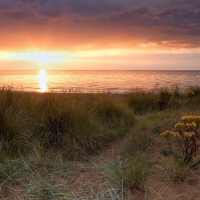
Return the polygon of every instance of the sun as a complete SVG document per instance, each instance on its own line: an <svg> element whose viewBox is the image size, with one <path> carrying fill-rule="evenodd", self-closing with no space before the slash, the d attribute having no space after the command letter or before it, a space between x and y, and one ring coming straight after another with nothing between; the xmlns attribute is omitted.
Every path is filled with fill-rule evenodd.
<svg viewBox="0 0 200 200"><path fill-rule="evenodd" d="M30 61L36 62L41 64L54 63L58 62L62 62L62 59L58 52L19 52L21 53L16 53L12 56L16 58L15 59L19 60Z"/></svg>
<svg viewBox="0 0 200 200"><path fill-rule="evenodd" d="M40 87L39 92L46 92L47 90L47 79L46 70L42 69L39 71L38 79Z"/></svg>

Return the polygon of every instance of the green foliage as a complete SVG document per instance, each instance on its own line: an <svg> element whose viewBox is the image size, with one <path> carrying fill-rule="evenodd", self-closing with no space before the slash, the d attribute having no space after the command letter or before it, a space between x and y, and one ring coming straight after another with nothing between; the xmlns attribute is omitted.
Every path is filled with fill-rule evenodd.
<svg viewBox="0 0 200 200"><path fill-rule="evenodd" d="M10 193L14 192L12 190L13 186L18 185L22 183L24 179L23 174L27 172L27 169L23 162L21 162L17 160L10 159L10 158L4 155L1 155L0 168L0 181L1 183L0 194L5 193Z"/></svg>
<svg viewBox="0 0 200 200"><path fill-rule="evenodd" d="M125 101L127 102L128 106L132 108L136 114L141 114L145 113L149 111L155 110L156 106L156 94L148 92L141 91L137 91L135 92L131 92L126 95Z"/></svg>
<svg viewBox="0 0 200 200"><path fill-rule="evenodd" d="M147 132L142 132L138 130L130 133L126 138L124 142L122 153L122 154L126 155L130 155L128 156L135 154L135 152L141 151L139 152L144 152L150 147L152 143L152 138L151 140L150 134L146 133Z"/></svg>
<svg viewBox="0 0 200 200"><path fill-rule="evenodd" d="M200 107L200 87L198 86L191 86L191 88L190 86L186 92L186 96L187 100L186 102L187 106L191 108L192 109L196 109Z"/></svg>
<svg viewBox="0 0 200 200"><path fill-rule="evenodd" d="M20 170L20 169L22 166L23 165L19 162L15 160L11 160L7 158L4 158L4 160L0 162L0 176L1 182L8 182L8 181L10 182L18 178L19 178Z"/></svg>
<svg viewBox="0 0 200 200"><path fill-rule="evenodd" d="M108 94L88 94L87 98L85 95L72 96L64 95L60 97L56 98L55 95L50 94L46 94L45 98L41 100L39 108L40 107L41 117L38 123L40 128L38 132L38 136L42 142L45 148L59 148L65 150L65 155L68 157L77 157L83 156L88 153L92 154L97 152L106 144L119 136L122 133L118 132L122 127L127 128L135 124L135 119L128 109L117 100ZM112 130L116 130L114 135L112 131Z"/></svg>
<svg viewBox="0 0 200 200"><path fill-rule="evenodd" d="M174 182L180 182L184 181L184 180L190 172L189 166L184 162L183 161L172 156L165 160L163 160L163 165L165 172L169 175L170 179Z"/></svg>
<svg viewBox="0 0 200 200"><path fill-rule="evenodd" d="M58 98L52 97L48 97L51 99L47 99L41 100L47 103L41 102L45 105L40 109L41 114L41 118L38 122L39 126L38 136L42 142L45 148L64 148L68 151L73 149L71 149L73 144L81 145L81 142L85 142L90 141L91 145L95 146L95 144L92 144L92 138L96 128L97 132L99 128L94 118L94 115L89 107L82 107L81 102L77 102L74 99L68 98L64 96L63 99ZM90 148L92 152L92 147L87 147Z"/></svg>
<svg viewBox="0 0 200 200"><path fill-rule="evenodd" d="M59 191L59 190L54 187L38 173L36 176L34 181L30 187L29 187L24 196L29 199L41 199L45 200L53 199L51 200L55 199L55 200L59 197L61 197L66 196Z"/></svg>
<svg viewBox="0 0 200 200"><path fill-rule="evenodd" d="M180 90L179 86L176 84L174 85L172 85L172 87L171 91L174 97L179 98L182 96Z"/></svg>
<svg viewBox="0 0 200 200"><path fill-rule="evenodd" d="M162 89L159 93L158 101L158 105L160 110L164 110L168 107L171 96L171 94L168 89Z"/></svg>
<svg viewBox="0 0 200 200"><path fill-rule="evenodd" d="M192 105L194 106L195 110L199 109L200 107L200 95L195 96L192 100Z"/></svg>
<svg viewBox="0 0 200 200"><path fill-rule="evenodd" d="M173 152L171 148L165 148L161 150L160 153L166 157L174 155L175 157L175 152Z"/></svg>
<svg viewBox="0 0 200 200"><path fill-rule="evenodd" d="M18 93L17 93L11 90L7 90L9 91L1 91L0 94L0 150L5 153L12 155L27 152L29 149L29 142L32 135L33 128L32 125L31 120L28 115L28 114L24 109L23 107L19 107L18 104L19 100L23 101L23 93L20 97Z"/></svg>
<svg viewBox="0 0 200 200"><path fill-rule="evenodd" d="M39 143L43 149L52 149L54 148L63 152L66 157L75 158L97 153L110 142L124 134L130 126L134 125L136 121L134 116L129 109L118 97L111 94L84 94L48 93L38 94L40 93L30 93L18 92L11 89L4 89L0 93L0 147L3 152L9 152L12 154L30 153L30 149Z"/></svg>
<svg viewBox="0 0 200 200"><path fill-rule="evenodd" d="M190 90L189 89L186 93L187 101L187 103L190 103L193 107L193 103L192 100L194 99L195 95L194 91Z"/></svg>
<svg viewBox="0 0 200 200"><path fill-rule="evenodd" d="M113 96L110 94L99 94L96 99L95 102L96 116L101 119L102 119L102 122L107 124L107 125L115 127L116 126L118 126L122 124L128 125L132 125L135 123L135 119L133 115L131 114L127 108L119 99L114 96Z"/></svg>
<svg viewBox="0 0 200 200"><path fill-rule="evenodd" d="M124 167L122 171L123 171L124 184L129 186L132 188L140 189L144 187L146 183L148 177L150 173L150 169L151 165L149 161L147 161L146 156L140 153L136 153L136 155L134 156L129 160L125 163Z"/></svg>
<svg viewBox="0 0 200 200"><path fill-rule="evenodd" d="M188 90L189 91L193 92L195 96L196 96L200 95L200 86L190 86Z"/></svg>
<svg viewBox="0 0 200 200"><path fill-rule="evenodd" d="M125 187L129 187L131 189L139 189L137 190L143 189L150 174L151 163L147 160L145 155L139 152L135 152L135 154L130 157L130 158L123 161L120 161L120 163L116 163L111 166L111 170L110 171L115 179L118 180L119 183L123 182L123 184Z"/></svg>
<svg viewBox="0 0 200 200"><path fill-rule="evenodd" d="M173 95L172 95L169 102L168 107L172 109L170 110L174 109L181 108L183 107L183 103L184 105L185 103L184 99L180 97L176 97Z"/></svg>

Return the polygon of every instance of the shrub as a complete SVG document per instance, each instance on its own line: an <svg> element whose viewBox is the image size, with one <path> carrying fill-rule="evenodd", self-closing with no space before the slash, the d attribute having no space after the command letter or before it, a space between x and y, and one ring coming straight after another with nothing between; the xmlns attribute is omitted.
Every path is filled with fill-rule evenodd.
<svg viewBox="0 0 200 200"><path fill-rule="evenodd" d="M175 129L176 127L177 131L166 131L161 133L161 135L165 137L167 140L169 146L170 148L170 137L172 136L177 138L182 151L182 161L187 164L191 162L194 158L196 155L198 148L197 141L199 137L198 128L199 128L200 120L200 116L183 116L182 118L183 122L175 124Z"/></svg>
<svg viewBox="0 0 200 200"><path fill-rule="evenodd" d="M190 86L188 90L189 91L193 92L195 96L198 96L200 93L200 86Z"/></svg>
<svg viewBox="0 0 200 200"><path fill-rule="evenodd" d="M171 91L174 97L178 98L181 97L181 94L179 86L176 84L174 85L172 85L172 87Z"/></svg>
<svg viewBox="0 0 200 200"><path fill-rule="evenodd" d="M156 95L155 93L140 91L135 91L137 92L132 92L127 94L126 97L125 101L127 102L128 106L132 108L136 114L142 114L147 112L150 111L154 110L156 107Z"/></svg>
<svg viewBox="0 0 200 200"><path fill-rule="evenodd" d="M167 90L169 89L162 89L159 93L158 101L158 105L160 109L160 110L164 110L168 107L170 98L171 98L171 93Z"/></svg>
<svg viewBox="0 0 200 200"><path fill-rule="evenodd" d="M186 98L187 97L189 102L191 102L195 95L195 92L191 90L188 90L186 94Z"/></svg>

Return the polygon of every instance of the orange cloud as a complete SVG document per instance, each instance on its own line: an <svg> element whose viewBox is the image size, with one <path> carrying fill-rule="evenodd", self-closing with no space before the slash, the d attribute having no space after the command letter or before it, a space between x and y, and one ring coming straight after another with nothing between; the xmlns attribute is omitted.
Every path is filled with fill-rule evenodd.
<svg viewBox="0 0 200 200"><path fill-rule="evenodd" d="M91 1L81 0L74 1L68 0L54 0L50 1L44 0L25 0L21 1L7 0L0 0L0 15L1 19L0 26L0 50L14 51L18 51L30 49L46 50L51 51L68 50L109 49L118 48L141 49L171 49L194 48L200 47L200 9L198 9L200 5L199 0L189 1L165 1L159 2L154 0L144 1L136 1L127 0L123 1L117 0L108 0L100 2L96 0Z"/></svg>

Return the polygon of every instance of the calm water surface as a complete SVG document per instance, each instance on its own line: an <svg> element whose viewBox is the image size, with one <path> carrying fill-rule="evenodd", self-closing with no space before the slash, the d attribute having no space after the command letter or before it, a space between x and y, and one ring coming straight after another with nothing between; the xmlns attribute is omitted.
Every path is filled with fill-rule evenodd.
<svg viewBox="0 0 200 200"><path fill-rule="evenodd" d="M49 90L60 91L69 91L94 92L108 91L120 93L123 93L130 90L130 88L136 88L151 89L159 87L170 87L176 84L182 88L186 88L190 86L200 86L200 71L134 71L69 71L46 71L0 71L0 87L7 86L13 87L18 90L31 91L36 91L41 92Z"/></svg>

